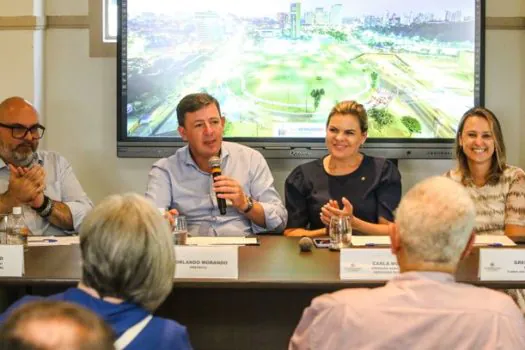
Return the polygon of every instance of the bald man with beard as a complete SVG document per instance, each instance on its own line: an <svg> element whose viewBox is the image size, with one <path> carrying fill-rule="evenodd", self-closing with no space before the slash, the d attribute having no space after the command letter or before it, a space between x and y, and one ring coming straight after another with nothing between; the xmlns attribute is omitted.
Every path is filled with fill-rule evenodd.
<svg viewBox="0 0 525 350"><path fill-rule="evenodd" d="M30 103L20 97L11 97L0 103L0 213L6 214L11 212L13 207L22 207L25 221L33 235L59 235L69 231L76 231L86 213L92 208L92 204L74 174L71 166L67 160L55 152L43 151L38 150L39 141L44 135L45 127L38 123L38 112Z"/></svg>

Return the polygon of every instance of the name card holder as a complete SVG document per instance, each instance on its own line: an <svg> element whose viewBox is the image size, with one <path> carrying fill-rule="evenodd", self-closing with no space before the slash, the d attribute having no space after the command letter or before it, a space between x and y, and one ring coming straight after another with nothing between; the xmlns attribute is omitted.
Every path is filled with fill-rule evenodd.
<svg viewBox="0 0 525 350"><path fill-rule="evenodd" d="M238 279L238 247L234 246L175 246L176 263L175 272L175 278L190 278L213 279Z"/></svg>
<svg viewBox="0 0 525 350"><path fill-rule="evenodd" d="M478 275L481 281L525 281L525 251L522 249L496 248L481 248L479 254L479 265Z"/></svg>
<svg viewBox="0 0 525 350"><path fill-rule="evenodd" d="M0 245L0 277L22 277L24 274L24 256L23 245Z"/></svg>
<svg viewBox="0 0 525 350"><path fill-rule="evenodd" d="M395 256L391 252L390 248L357 249L352 248L347 249L342 249L340 253L340 280L388 280L399 273L399 267Z"/></svg>

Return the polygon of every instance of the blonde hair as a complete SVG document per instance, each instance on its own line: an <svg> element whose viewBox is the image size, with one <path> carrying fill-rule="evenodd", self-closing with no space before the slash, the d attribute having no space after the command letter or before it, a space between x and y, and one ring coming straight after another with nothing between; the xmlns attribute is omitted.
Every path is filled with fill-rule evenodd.
<svg viewBox="0 0 525 350"><path fill-rule="evenodd" d="M154 311L164 300L172 289L175 265L174 248L170 228L167 222L148 200L138 194L110 195L93 209L85 218L80 228L80 245L83 263L82 270L82 280L84 284L96 290L101 297L115 297L137 304L150 311Z"/></svg>
<svg viewBox="0 0 525 350"><path fill-rule="evenodd" d="M332 117L337 114L346 115L351 115L355 116L358 120L360 127L362 133L366 133L368 129L368 119L366 110L363 105L353 100L349 100L347 101L342 101L336 104L332 109L329 114L326 125L328 126Z"/></svg>
<svg viewBox="0 0 525 350"><path fill-rule="evenodd" d="M483 107L475 107L468 110L462 117L459 124L456 136L455 151L459 170L462 176L462 182L465 186L471 179L471 173L468 164L468 160L460 143L460 139L467 119L474 116L483 118L487 120L493 136L495 149L492 158L491 166L486 180L490 184L496 184L499 180L507 166L506 163L506 149L500 124L494 113L488 109Z"/></svg>

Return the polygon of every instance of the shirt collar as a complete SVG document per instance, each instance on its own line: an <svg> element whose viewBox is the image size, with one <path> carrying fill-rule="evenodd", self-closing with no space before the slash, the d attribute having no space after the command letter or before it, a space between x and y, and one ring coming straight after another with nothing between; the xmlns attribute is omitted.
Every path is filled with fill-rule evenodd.
<svg viewBox="0 0 525 350"><path fill-rule="evenodd" d="M188 145L184 147L183 155L183 159L185 164L196 168L199 169L197 165L193 159L190 153L189 145ZM228 145L226 142L222 142L221 147L220 155L221 163L221 165L224 161L229 155L230 154Z"/></svg>
<svg viewBox="0 0 525 350"><path fill-rule="evenodd" d="M411 272L406 272L396 275L391 281L409 281L422 280L438 282L446 283L455 282L455 277L451 274L443 272L419 271L409 271Z"/></svg>

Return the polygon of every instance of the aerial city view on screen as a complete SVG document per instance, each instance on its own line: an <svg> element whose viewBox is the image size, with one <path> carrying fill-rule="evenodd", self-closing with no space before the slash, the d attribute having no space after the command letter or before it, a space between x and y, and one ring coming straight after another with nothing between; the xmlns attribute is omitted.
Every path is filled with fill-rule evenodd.
<svg viewBox="0 0 525 350"><path fill-rule="evenodd" d="M368 136L398 138L452 138L460 116L474 104L475 9L473 0L373 0L361 1L339 0L306 0L302 1L268 0L255 2L242 0L195 0L188 2L165 0L128 0L127 47L127 128L129 137L178 137L175 106L185 94L196 92L208 92L219 100L223 114L226 118L225 137L324 137L326 117L334 104L341 100L354 99L364 104L369 112L370 128Z"/></svg>

